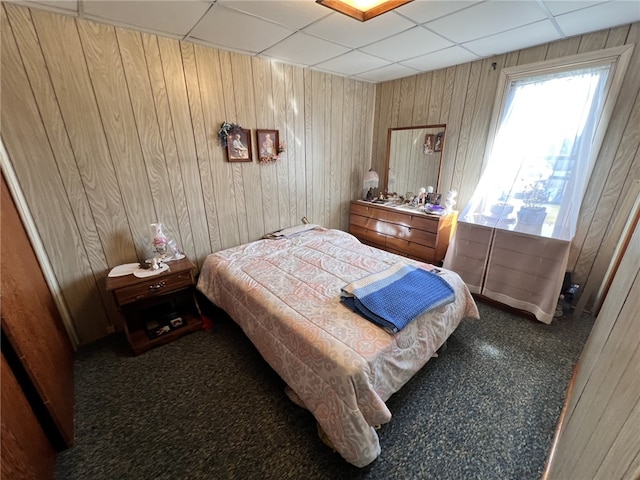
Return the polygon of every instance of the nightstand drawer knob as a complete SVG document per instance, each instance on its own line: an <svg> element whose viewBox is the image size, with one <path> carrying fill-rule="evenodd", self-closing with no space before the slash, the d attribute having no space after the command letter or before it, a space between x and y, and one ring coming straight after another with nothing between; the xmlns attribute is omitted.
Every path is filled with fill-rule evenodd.
<svg viewBox="0 0 640 480"><path fill-rule="evenodd" d="M166 284L164 280L153 285L149 285L149 290L154 291L156 291L166 286Z"/></svg>

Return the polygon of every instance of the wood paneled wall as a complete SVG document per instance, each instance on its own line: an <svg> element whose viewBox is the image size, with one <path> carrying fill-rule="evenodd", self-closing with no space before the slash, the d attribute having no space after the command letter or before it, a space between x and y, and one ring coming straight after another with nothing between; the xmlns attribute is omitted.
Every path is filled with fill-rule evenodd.
<svg viewBox="0 0 640 480"><path fill-rule="evenodd" d="M255 58L5 3L2 7L1 136L83 344L100 337L117 327L119 319L111 297L104 291L104 280L111 267L150 256L148 225L157 220L199 266L208 253L259 238L265 233L299 223L302 216L325 227L348 229L349 201L363 195L361 176L370 166L383 173L388 127L447 123L447 135L440 191L458 190L458 209L471 197L480 173L500 68L640 41L640 24L633 24L376 85ZM640 177L640 103L639 98L640 48L636 47L586 194L570 263L577 283L600 282L615 247L617 216L629 214L620 206L632 180ZM288 147L280 164L228 163L216 132L224 120L252 129L277 128Z"/></svg>
<svg viewBox="0 0 640 480"><path fill-rule="evenodd" d="M637 480L640 476L640 443L638 439L640 428L640 345L638 338L640 322L640 227L636 227L612 285L609 295L605 301L581 356L574 377L574 383L566 401L565 409L544 477L545 480L574 478L595 479L622 479Z"/></svg>
<svg viewBox="0 0 640 480"><path fill-rule="evenodd" d="M362 195L362 174L370 166L375 85L147 34L4 3L2 7L1 96L1 132L3 142L73 319L81 344L100 338L120 325L113 301L104 289L106 275L113 266L150 257L149 223L163 222L166 232L200 266L208 253L260 238L264 233L301 223L302 216L325 227L348 229L348 202ZM252 129L278 129L288 149L279 164L258 164L255 142L252 163L228 163L216 133L224 120Z"/></svg>
<svg viewBox="0 0 640 480"><path fill-rule="evenodd" d="M383 83L377 85L373 145L373 168L380 172L384 171L388 128L415 125L447 123L447 130L440 190L444 193L451 189L458 190L457 209L462 209L470 198L480 177L499 74L502 68L520 65L628 44L635 44L633 56L628 69L585 195L579 218L577 232L572 244L569 270L573 272L573 281L583 286L593 284L591 291L597 291L613 253L624 222L615 222L619 217L626 218L629 214L628 202L624 202L634 180L640 177L640 22L629 25L575 37L419 75Z"/></svg>

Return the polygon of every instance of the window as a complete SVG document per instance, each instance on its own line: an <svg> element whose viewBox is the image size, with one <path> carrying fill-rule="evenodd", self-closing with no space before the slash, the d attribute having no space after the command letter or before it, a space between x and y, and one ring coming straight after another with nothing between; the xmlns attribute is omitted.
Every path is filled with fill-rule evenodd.
<svg viewBox="0 0 640 480"><path fill-rule="evenodd" d="M568 240L573 237L584 192L607 125L608 116L620 86L632 47L626 46L527 66L506 69L501 73L502 86L496 103L483 174L470 203L463 210L460 220L505 229Z"/></svg>

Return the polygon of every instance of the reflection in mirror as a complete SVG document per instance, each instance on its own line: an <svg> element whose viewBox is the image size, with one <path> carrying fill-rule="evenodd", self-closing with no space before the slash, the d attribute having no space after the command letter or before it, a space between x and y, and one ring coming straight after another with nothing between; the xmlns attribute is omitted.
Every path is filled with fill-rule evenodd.
<svg viewBox="0 0 640 480"><path fill-rule="evenodd" d="M433 187L433 192L438 192L445 138L446 124L395 128L389 128L387 144L388 148L383 190L389 193L394 192L403 197L408 191L416 194L423 188Z"/></svg>

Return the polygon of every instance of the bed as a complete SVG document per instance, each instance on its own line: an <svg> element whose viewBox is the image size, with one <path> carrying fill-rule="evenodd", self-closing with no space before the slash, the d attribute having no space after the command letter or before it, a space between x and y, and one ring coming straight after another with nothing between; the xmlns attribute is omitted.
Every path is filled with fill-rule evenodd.
<svg viewBox="0 0 640 480"><path fill-rule="evenodd" d="M205 260L196 286L212 303L221 308L239 325L264 358L287 384L287 393L292 400L310 411L318 422L319 430L338 453L351 464L363 468L380 455L380 443L375 427L391 421L391 414L384 402L405 384L437 351L465 317L479 319L477 307L465 284L456 273L442 268L439 273L455 290L455 301L418 317L397 333L392 335L340 303L341 290L345 285L401 262L431 268L424 264L362 244L353 236L340 230L317 228L295 230L291 235L256 241L210 254Z"/></svg>

